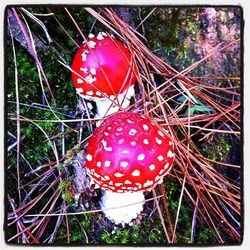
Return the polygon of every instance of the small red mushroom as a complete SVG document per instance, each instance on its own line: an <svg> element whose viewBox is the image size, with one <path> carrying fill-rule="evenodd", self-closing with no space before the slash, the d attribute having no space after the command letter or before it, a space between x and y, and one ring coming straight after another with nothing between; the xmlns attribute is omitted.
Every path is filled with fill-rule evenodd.
<svg viewBox="0 0 250 250"><path fill-rule="evenodd" d="M119 112L105 118L100 127L95 130L90 140L86 154L86 167L89 174L101 188L115 192L133 192L149 190L162 180L163 176L169 172L174 160L174 146L170 135L157 125L150 119L142 115L130 112Z"/></svg>
<svg viewBox="0 0 250 250"><path fill-rule="evenodd" d="M92 97L99 98L107 96L116 95L124 92L127 88L135 83L138 72L134 59L126 47L118 40L112 37L107 36L104 32L100 32L96 37L91 33L86 42L80 46L73 60L72 67L72 80L78 94L84 97Z"/></svg>

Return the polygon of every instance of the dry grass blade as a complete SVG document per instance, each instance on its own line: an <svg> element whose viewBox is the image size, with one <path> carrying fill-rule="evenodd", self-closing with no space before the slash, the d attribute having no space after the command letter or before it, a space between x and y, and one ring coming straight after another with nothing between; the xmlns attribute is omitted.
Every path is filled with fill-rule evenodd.
<svg viewBox="0 0 250 250"><path fill-rule="evenodd" d="M163 229L165 235L168 243L170 243L170 240L167 230L164 220L161 209L160 208L160 207L156 198L157 197L156 193L154 189L152 189L152 192L155 199L154 202L155 200L155 204L157 208L157 209L160 219Z"/></svg>

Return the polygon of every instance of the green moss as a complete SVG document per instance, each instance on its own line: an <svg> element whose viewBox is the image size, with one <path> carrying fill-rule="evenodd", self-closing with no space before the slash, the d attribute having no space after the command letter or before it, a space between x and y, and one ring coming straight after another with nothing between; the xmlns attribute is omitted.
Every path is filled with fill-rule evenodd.
<svg viewBox="0 0 250 250"><path fill-rule="evenodd" d="M154 12L148 17L144 24L140 26L139 31L146 34L147 41L147 45L150 49L154 53L159 56L168 63L172 66L178 70L182 70L186 67L193 63L196 59L189 54L192 53L192 47L185 43L185 38L189 37L190 42L194 42L200 34L199 32L200 28L199 22L194 21L197 17L198 9L189 7L185 8L178 8L164 7L162 8L156 8ZM135 9L134 12L134 18L136 22L136 26L140 24L141 20L139 17L144 18L152 11L152 7L143 7L139 9L141 10Z"/></svg>
<svg viewBox="0 0 250 250"><path fill-rule="evenodd" d="M145 231L143 230L145 229L143 224L141 225L134 224L133 226L127 226L124 228L120 227L122 226L115 227L110 233L108 230L104 229L100 237L104 243L109 244L133 244L142 243L146 242L147 237L146 239L144 236ZM159 236L155 234L157 233L152 232L149 236L150 237L153 242ZM155 231L159 232L158 230Z"/></svg>
<svg viewBox="0 0 250 250"><path fill-rule="evenodd" d="M68 205L73 205L74 203L74 192L73 185L71 180L66 180L62 181L58 186L58 189L61 190L62 194L62 199L68 203Z"/></svg>
<svg viewBox="0 0 250 250"><path fill-rule="evenodd" d="M206 156L213 161L224 162L227 155L229 154L230 150L231 147L229 142L224 138L220 136L215 136L213 140L209 143L206 143L203 148L203 150Z"/></svg>

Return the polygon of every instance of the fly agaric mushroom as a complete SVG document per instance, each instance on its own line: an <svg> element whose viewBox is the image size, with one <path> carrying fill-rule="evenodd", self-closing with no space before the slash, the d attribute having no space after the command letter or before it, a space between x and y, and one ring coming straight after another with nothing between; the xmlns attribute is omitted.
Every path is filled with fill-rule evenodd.
<svg viewBox="0 0 250 250"><path fill-rule="evenodd" d="M118 112L105 118L101 126L97 128L90 139L86 154L86 165L87 171L91 178L102 188L107 191L102 199L101 205L106 209L132 203L137 200L142 205L121 208L115 211L115 209L104 211L107 216L117 224L122 223L128 223L133 219L141 212L144 199L143 191L150 190L157 184L162 182L163 176L169 172L174 160L173 143L169 135L160 127L147 117L139 114L128 112ZM110 203L110 197L115 196L114 204ZM136 196L135 201L131 198Z"/></svg>
<svg viewBox="0 0 250 250"><path fill-rule="evenodd" d="M119 106L126 108L129 104L129 100L134 94L134 90L133 85L136 81L136 77L138 74L138 69L132 56L124 45L118 40L112 37L107 36L104 32L100 32L96 38L93 34L90 34L86 42L80 46L73 60L72 67L72 80L77 92L80 96L92 101L95 101L97 106L97 113L96 117L103 117L106 113L109 114L119 111ZM119 105L111 105L115 103Z"/></svg>

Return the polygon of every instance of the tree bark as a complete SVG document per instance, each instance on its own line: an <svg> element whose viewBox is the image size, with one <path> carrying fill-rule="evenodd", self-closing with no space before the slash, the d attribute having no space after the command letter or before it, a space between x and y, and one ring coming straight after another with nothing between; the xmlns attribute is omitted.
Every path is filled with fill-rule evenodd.
<svg viewBox="0 0 250 250"><path fill-rule="evenodd" d="M7 13L7 20L8 24L7 29L9 36L11 32L15 40L19 42L28 52L30 54L33 56L33 54L32 50L29 45L25 37L19 24L17 19L14 14L11 10L8 10ZM45 44L34 34L32 34L32 37L34 41L35 46L37 50L41 50L45 48ZM29 33L27 28L25 24L23 24L27 32L28 33Z"/></svg>

